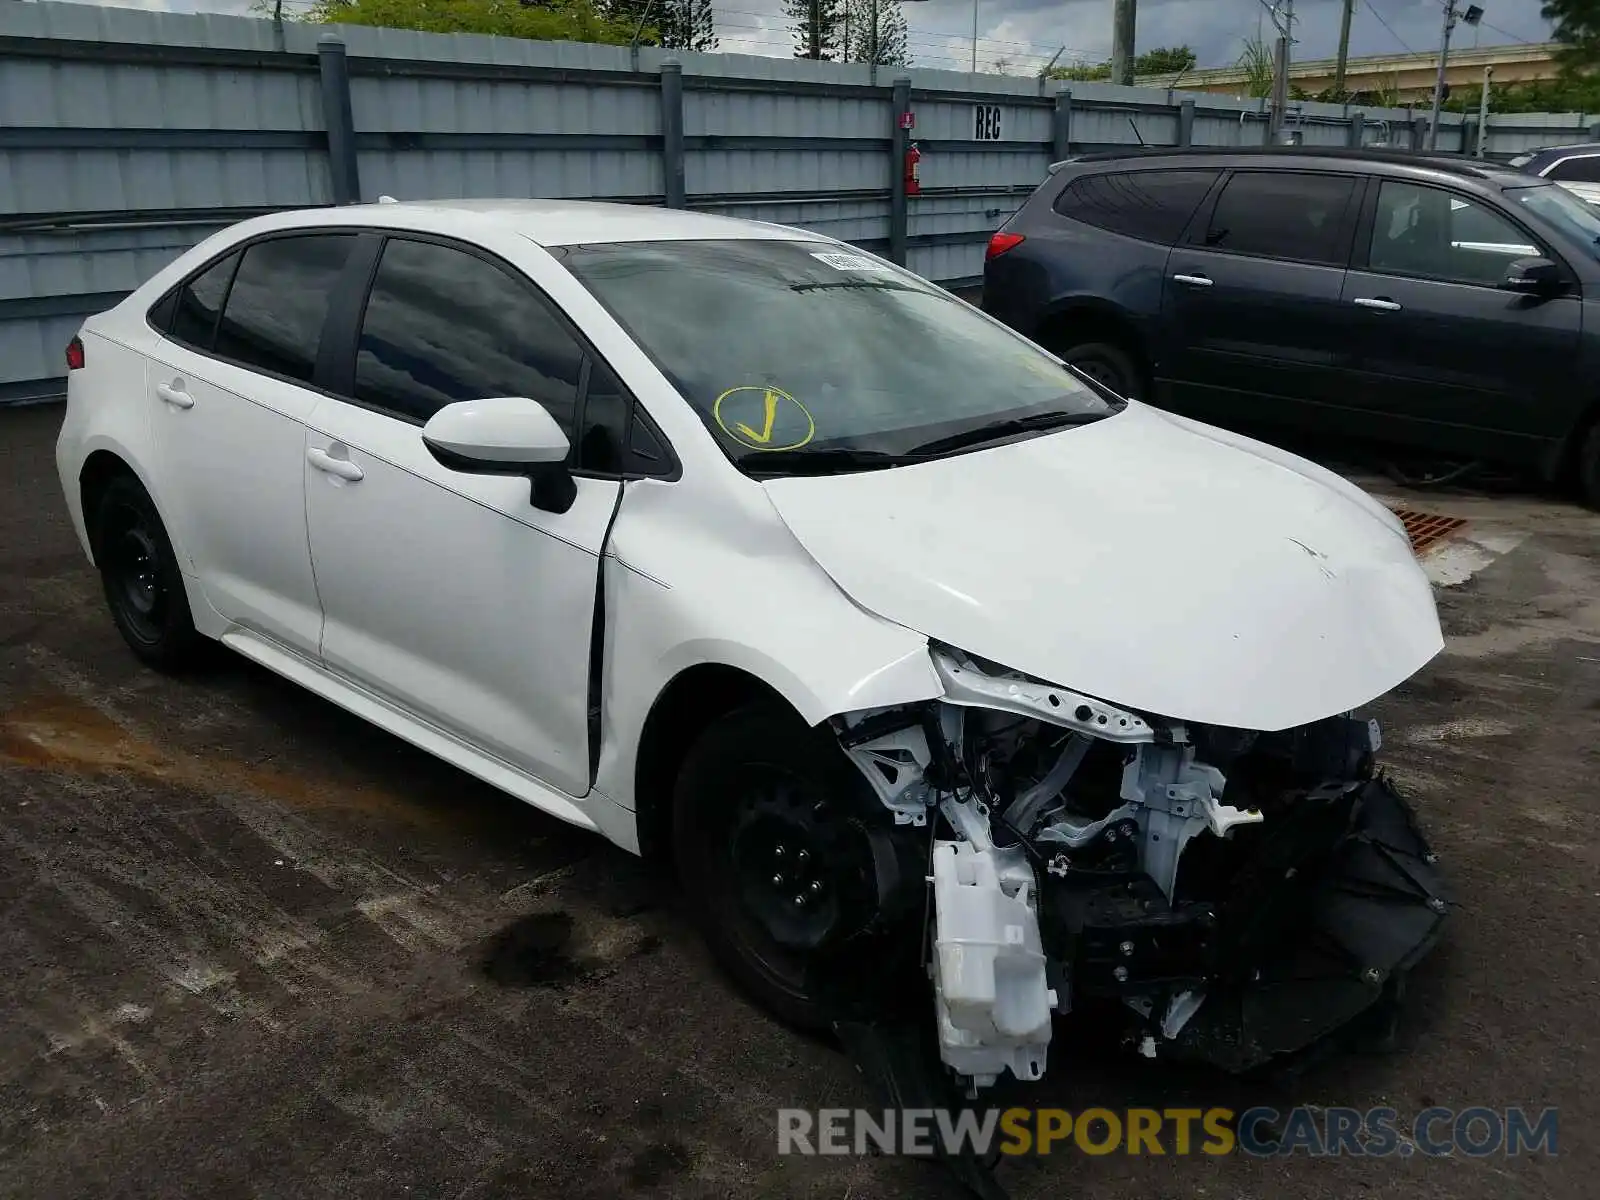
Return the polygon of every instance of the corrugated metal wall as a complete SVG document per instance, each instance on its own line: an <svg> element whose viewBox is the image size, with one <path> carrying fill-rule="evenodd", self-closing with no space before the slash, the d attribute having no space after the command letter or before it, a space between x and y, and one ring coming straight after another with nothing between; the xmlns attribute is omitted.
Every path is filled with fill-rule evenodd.
<svg viewBox="0 0 1600 1200"><path fill-rule="evenodd" d="M324 118L323 26L75 4L36 3L0 6L0 403L58 391L62 348L84 316L103 309L213 229L255 212L336 202L339 182ZM671 203L672 162L680 161L686 206L808 228L883 252L895 246L896 110L891 69L762 58L341 27L353 127L352 165L361 197L552 196ZM1046 81L912 69L909 96L921 161L922 194L906 203L904 256L912 270L949 285L971 282L980 274L983 243L1043 176L1053 154L1139 144L1260 145L1266 129L1261 101L1077 83L1063 100ZM1588 126L1574 116L1497 118L1493 126L1495 151L1576 138ZM1351 115L1336 106L1306 104L1296 118L1306 144L1349 145ZM1364 113L1361 142L1411 144L1417 114L1398 111ZM1440 146L1461 148L1472 130L1452 115ZM978 115L987 105L1000 108L999 137Z"/></svg>

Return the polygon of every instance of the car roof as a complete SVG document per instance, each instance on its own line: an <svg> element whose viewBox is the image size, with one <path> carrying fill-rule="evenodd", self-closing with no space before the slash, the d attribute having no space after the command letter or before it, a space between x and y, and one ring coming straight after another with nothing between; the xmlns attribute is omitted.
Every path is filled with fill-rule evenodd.
<svg viewBox="0 0 1600 1200"><path fill-rule="evenodd" d="M817 234L780 225L637 204L557 199L465 199L400 201L384 198L381 202L332 208L304 209L275 214L267 223L280 229L304 225L353 224L464 235L491 228L520 234L543 246L643 241L718 239L832 240Z"/></svg>
<svg viewBox="0 0 1600 1200"><path fill-rule="evenodd" d="M1425 153L1399 149L1302 146L1275 146L1271 147L1131 147L1125 151L1102 151L1081 155L1052 166L1052 172L1061 167L1128 161L1132 162L1178 159L1224 165L1237 161L1280 160L1302 166L1324 165L1348 170L1353 162L1379 168L1406 168L1447 174L1502 185L1527 182L1521 171L1500 164L1463 155L1433 152Z"/></svg>
<svg viewBox="0 0 1600 1200"><path fill-rule="evenodd" d="M1600 141L1559 146L1543 147L1534 150L1521 152L1518 156L1529 155L1521 169L1541 168L1560 158L1581 154L1600 154Z"/></svg>

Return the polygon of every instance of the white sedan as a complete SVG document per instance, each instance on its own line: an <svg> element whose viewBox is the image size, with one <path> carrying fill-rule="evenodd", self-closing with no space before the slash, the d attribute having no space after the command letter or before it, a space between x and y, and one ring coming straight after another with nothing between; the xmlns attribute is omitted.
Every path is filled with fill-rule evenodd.
<svg viewBox="0 0 1600 1200"><path fill-rule="evenodd" d="M786 1019L811 1026L885 1009L900 983L932 989L942 1059L972 1087L1042 1074L1053 1015L1098 997L1114 1002L1144 1049L1248 1066L1311 1041L1382 1000L1435 936L1444 907L1429 853L1395 790L1372 771L1377 727L1349 713L1417 672L1442 646L1432 593L1394 516L1344 480L1285 452L1115 397L948 292L860 250L803 230L638 207L568 202L454 200L299 211L248 220L204 240L111 310L88 319L68 349L69 402L56 453L65 499L123 638L152 667L176 668L213 639L547 812L640 853L669 855L716 954L739 981ZM1262 992L1284 971L1311 985Z"/></svg>

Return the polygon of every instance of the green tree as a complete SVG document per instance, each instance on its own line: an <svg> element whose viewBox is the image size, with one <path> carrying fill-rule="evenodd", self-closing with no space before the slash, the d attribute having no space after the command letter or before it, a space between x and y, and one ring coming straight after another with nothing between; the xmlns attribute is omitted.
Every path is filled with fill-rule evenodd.
<svg viewBox="0 0 1600 1200"><path fill-rule="evenodd" d="M904 66L910 62L907 40L907 25L899 0L844 0L843 43L842 61Z"/></svg>
<svg viewBox="0 0 1600 1200"><path fill-rule="evenodd" d="M795 41L795 58L832 61L841 53L845 19L845 0L785 0L785 12L791 22L791 32Z"/></svg>
<svg viewBox="0 0 1600 1200"><path fill-rule="evenodd" d="M1542 16L1553 24L1553 38L1563 46L1558 53L1558 62L1566 73L1583 73L1600 67L1600 0L1545 0L1541 10Z"/></svg>
<svg viewBox="0 0 1600 1200"><path fill-rule="evenodd" d="M640 44L663 46L667 48L702 52L715 50L717 46L712 0L603 0L605 15L627 27L631 37L633 29L640 29Z"/></svg>
<svg viewBox="0 0 1600 1200"><path fill-rule="evenodd" d="M1272 94L1275 69L1274 53L1260 37L1246 39L1237 65L1246 72L1246 93L1252 98L1269 98Z"/></svg>
<svg viewBox="0 0 1600 1200"><path fill-rule="evenodd" d="M543 0L538 5L517 0L318 0L300 19L315 23L333 23L411 29L425 32L490 34L540 40L566 40L627 45L633 35L633 26L613 18L609 12L601 12L591 0Z"/></svg>
<svg viewBox="0 0 1600 1200"><path fill-rule="evenodd" d="M1197 60L1196 53L1187 45L1156 48L1134 57L1134 76L1142 76L1164 74L1178 75L1192 68ZM1049 78L1077 81L1105 81L1111 78L1111 64L1108 60L1097 64L1079 64L1054 68L1049 73Z"/></svg>

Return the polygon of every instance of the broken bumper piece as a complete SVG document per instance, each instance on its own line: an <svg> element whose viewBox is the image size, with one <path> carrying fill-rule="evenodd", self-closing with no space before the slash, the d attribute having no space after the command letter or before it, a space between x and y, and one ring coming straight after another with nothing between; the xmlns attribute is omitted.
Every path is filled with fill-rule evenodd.
<svg viewBox="0 0 1600 1200"><path fill-rule="evenodd" d="M1138 1042L1144 1053L1202 1061L1239 1073L1309 1049L1375 1007L1391 1002L1410 968L1435 945L1448 907L1435 858L1416 827L1407 805L1386 780L1376 779L1313 791L1285 814L1274 830L1265 828L1224 900L1171 905L1147 876L1087 886L1069 875L1047 882L1042 898L1044 941L1053 958L1066 963L1077 995L1121 998L1138 1017Z"/></svg>

